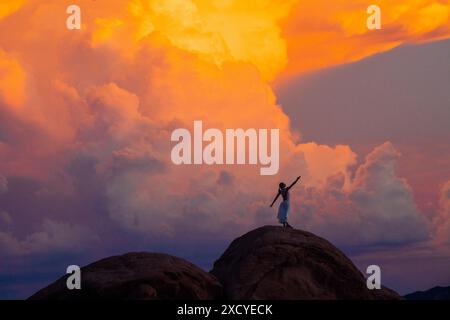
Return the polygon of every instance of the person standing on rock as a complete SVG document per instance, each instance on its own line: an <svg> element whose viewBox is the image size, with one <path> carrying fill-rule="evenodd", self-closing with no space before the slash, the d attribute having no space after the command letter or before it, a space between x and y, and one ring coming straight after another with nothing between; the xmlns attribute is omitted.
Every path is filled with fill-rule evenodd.
<svg viewBox="0 0 450 320"><path fill-rule="evenodd" d="M302 176L298 176L296 179L290 186L286 187L286 185L284 182L280 182L278 192L272 203L269 207L273 207L274 204L280 195L282 196L283 201L280 203L277 216L279 221L283 226L284 227L288 227L292 228L287 221L290 204L289 195L289 190L298 182L301 177Z"/></svg>

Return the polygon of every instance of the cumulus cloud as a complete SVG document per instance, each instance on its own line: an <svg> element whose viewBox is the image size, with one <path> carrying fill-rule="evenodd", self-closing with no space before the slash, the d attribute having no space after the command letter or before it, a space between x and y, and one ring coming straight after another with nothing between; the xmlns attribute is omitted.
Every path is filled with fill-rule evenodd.
<svg viewBox="0 0 450 320"><path fill-rule="evenodd" d="M442 242L450 244L450 181L447 181L442 187L440 191L439 204L439 214L433 221L435 226L437 230L436 235L436 239L438 242Z"/></svg>
<svg viewBox="0 0 450 320"><path fill-rule="evenodd" d="M351 198L359 207L362 212L363 225L362 232L365 238L369 242L377 241L386 242L403 242L424 240L427 236L427 225L425 220L419 211L414 201L411 188L405 180L396 176L395 167L397 160L400 155L390 143L385 143L372 151L367 157L364 164L358 168L352 187Z"/></svg>
<svg viewBox="0 0 450 320"><path fill-rule="evenodd" d="M8 190L8 186L6 177L4 177L4 176L0 174L0 194L6 192Z"/></svg>
<svg viewBox="0 0 450 320"><path fill-rule="evenodd" d="M273 79L287 63L286 45L277 24L279 20L286 16L295 1L273 2L248 2L234 1L213 3L206 1L152 1L132 0L130 4L130 12L139 25L136 36L143 37L152 32L156 31L165 35L175 47L198 54L203 60L219 65L230 60L236 60L250 62L258 67L265 79ZM233 21L232 26L222 21ZM251 11L252 15L244 14ZM183 15L183 19L178 18Z"/></svg>
<svg viewBox="0 0 450 320"><path fill-rule="evenodd" d="M356 170L354 178L347 185L344 175L340 174L330 177L324 185L318 187L304 188L298 202L300 217L296 218L298 222L322 234L327 235L342 244L352 245L401 244L426 240L429 236L429 232L427 222L415 204L410 186L404 179L398 177L395 172L395 167L397 160L400 155L390 143L386 142L373 150Z"/></svg>
<svg viewBox="0 0 450 320"><path fill-rule="evenodd" d="M258 4L243 4L231 1L224 8L188 2L184 7L176 1L159 2L157 7L142 1L119 2L98 1L89 15L84 15L83 31L72 32L54 27L55 16L65 11L65 5L55 2L38 11L39 1L30 1L26 8L15 13L18 19L4 19L0 31L0 68L6 71L0 74L0 80L18 90L1 89L0 111L8 110L8 140L0 127L0 170L10 175L29 176L56 189L61 185L75 204L79 202L99 210L98 219L111 220L125 235L135 234L162 242L176 240L190 246L223 237L227 239L260 224L274 222L276 213L268 207L280 181L302 175L301 199L296 203L300 216L297 224L352 244L404 243L427 238L427 234L407 183L395 174L395 164L398 154L390 143L377 147L355 171L351 170L357 163L356 154L346 145L331 146L298 142L267 80L273 78L286 62L287 50L277 23L286 14L288 6L277 7L278 2L273 3L274 11ZM193 120L203 120L205 127L226 128L279 128L281 137L281 168L279 176L260 177L257 168L234 166L174 166L170 160L170 132L179 127L191 128ZM22 237L6 232L0 233L0 245L5 252L23 254L56 250L76 250L87 244L84 240L92 238L87 228L43 216L44 223ZM241 28L225 29L213 19L219 12L224 22L238 17ZM88 167L74 168L80 159L87 159ZM256 16L242 18L243 11ZM92 6L91 1L81 1L81 5ZM30 208L26 214L32 216L34 208ZM20 23L26 17L29 24ZM28 224L25 220L15 224Z"/></svg>
<svg viewBox="0 0 450 320"><path fill-rule="evenodd" d="M2 229L9 226L12 222L12 219L9 213L5 211L0 210L0 228Z"/></svg>
<svg viewBox="0 0 450 320"><path fill-rule="evenodd" d="M41 254L54 254L68 252L74 253L83 251L90 245L95 244L98 240L87 228L77 225L45 219L43 222L40 230L30 234L22 239L17 238L10 232L0 231L0 248L1 256L5 257L30 255Z"/></svg>

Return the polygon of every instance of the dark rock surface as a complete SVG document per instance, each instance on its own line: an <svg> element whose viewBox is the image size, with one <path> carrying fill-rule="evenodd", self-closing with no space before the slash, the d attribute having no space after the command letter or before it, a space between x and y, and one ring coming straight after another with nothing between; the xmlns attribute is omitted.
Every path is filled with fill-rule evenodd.
<svg viewBox="0 0 450 320"><path fill-rule="evenodd" d="M155 253L129 253L124 255L106 258L81 268L81 290L68 290L66 286L67 275L34 294L28 299L43 299L70 300L87 299L91 300L100 299L131 299L135 300L150 299L217 299L221 297L222 291L220 283L211 275L185 260L165 254Z"/></svg>
<svg viewBox="0 0 450 320"><path fill-rule="evenodd" d="M365 277L343 253L329 242L311 233L299 230L270 226L266 226L254 230L234 240L222 256L215 263L211 273L219 279L223 286L225 297L229 299L401 299L400 295L389 289L369 290L366 285Z"/></svg>
<svg viewBox="0 0 450 320"><path fill-rule="evenodd" d="M67 274L29 298L31 299L53 299L66 300L89 299L103 299L137 300L146 299L335 299L402 299L397 293L384 287L380 290L368 290L365 277L341 251L324 239L305 231L272 226L266 226L254 230L234 240L215 264L210 273L205 272L188 261L165 254L155 253L129 253L124 255L110 257L93 263L81 269L81 290L68 290L66 286Z"/></svg>

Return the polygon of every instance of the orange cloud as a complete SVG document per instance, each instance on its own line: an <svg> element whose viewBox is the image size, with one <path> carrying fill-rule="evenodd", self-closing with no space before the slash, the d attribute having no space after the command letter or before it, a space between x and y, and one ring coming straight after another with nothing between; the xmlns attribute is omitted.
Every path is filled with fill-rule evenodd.
<svg viewBox="0 0 450 320"><path fill-rule="evenodd" d="M6 17L20 9L21 7L25 2L25 0L9 0L7 1L2 1L0 4L0 20Z"/></svg>
<svg viewBox="0 0 450 320"><path fill-rule="evenodd" d="M446 1L420 0L411 1L407 0L394 1L382 0L376 3L381 9L382 30L371 31L366 28L367 8L371 3L363 0L340 0L336 1L316 0L314 1L299 1L285 19L281 22L282 34L287 43L288 56L289 62L282 75L281 79L297 74L338 64L347 63L390 49L403 43L428 41L450 37L450 3Z"/></svg>
<svg viewBox="0 0 450 320"><path fill-rule="evenodd" d="M6 102L17 106L24 104L25 77L34 80L29 91L33 96L33 105L24 117L32 115L49 135L67 145L93 113L86 93L106 85L129 93L120 102L129 97L142 116L164 124L176 120L189 125L194 119L204 119L206 126L223 127L281 128L285 163L303 160L314 178L310 183L326 180L327 176L342 172L355 162L355 156L348 146L331 147L314 144L297 145L289 128L289 120L276 103L276 98L268 82L281 74L289 56L288 72L294 73L353 60L409 39L418 39L438 29L445 34L449 5L424 1L392 4L381 2L383 25L389 35L386 39L365 29L366 3L353 1L323 2L268 1L248 2L233 0L217 0L213 1L189 0L154 1L134 0L117 2L80 0L83 30L74 32L65 30L65 3L44 4L31 0L22 4L16 19L9 19L0 35L2 73L0 79L2 85L0 92ZM21 67L14 58L16 54L27 68ZM408 23L409 19L420 21L419 26ZM30 23L24 24L22 20L27 17Z"/></svg>
<svg viewBox="0 0 450 320"><path fill-rule="evenodd" d="M172 45L183 50L197 54L207 61L214 63L219 66L228 61L239 61L251 63L257 67L265 79L273 79L285 66L287 61L285 40L281 38L281 32L278 21L287 15L294 1L267 1L211 0L172 0L166 1L160 0L154 1L134 0L130 2L129 8L134 18L139 20L138 36L142 38L151 33L156 32L168 38Z"/></svg>
<svg viewBox="0 0 450 320"><path fill-rule="evenodd" d="M21 121L33 119L33 131L22 131L23 123L12 117L8 139L0 150L0 169L8 176L44 171L60 184L69 185L76 177L65 169L81 158L96 164L90 173L106 184L101 194L107 196L109 216L123 226L140 231L178 235L176 228L190 223L193 230L219 232L224 224L237 224L245 227L252 223L257 211L264 207L281 179L303 175L306 186L317 186L336 176L349 180L349 167L355 164L356 156L348 146L325 146L314 143L298 144L289 126L289 119L278 105L269 81L279 77L289 59L288 70L294 73L348 61L398 43L395 28L389 41L367 36L352 17L357 17L360 8L343 1L329 5L310 1L294 6L291 1L185 0L77 1L82 10L82 30L68 31L65 27L65 3L59 2L43 3L31 0L15 14L15 19L0 20L0 71L0 94L7 103L16 104L28 112L18 115ZM190 127L193 120L203 120L205 127L228 128L279 128L281 137L281 168L279 176L260 178L257 168L239 167L176 167L170 161L170 133L175 127ZM424 35L425 30L437 31L425 18L421 29L401 32ZM224 176L232 185L220 185L218 177ZM437 11L441 7L430 7L423 16ZM188 214L200 215L201 219L187 219ZM27 79L27 96L24 100L24 79ZM17 140L28 142L16 148Z"/></svg>
<svg viewBox="0 0 450 320"><path fill-rule="evenodd" d="M9 106L13 108L19 108L22 104L25 98L25 73L18 61L12 57L8 55L0 49L0 98L3 98L4 102Z"/></svg>

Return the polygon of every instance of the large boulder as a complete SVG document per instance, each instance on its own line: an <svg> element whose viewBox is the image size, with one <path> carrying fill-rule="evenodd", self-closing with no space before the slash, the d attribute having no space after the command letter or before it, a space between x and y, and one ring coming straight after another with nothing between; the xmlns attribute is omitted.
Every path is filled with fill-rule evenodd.
<svg viewBox="0 0 450 320"><path fill-rule="evenodd" d="M329 242L311 233L299 230L270 226L266 226L254 230L234 240L220 258L214 263L214 267L211 273L219 279L223 286L225 297L229 299L400 299L400 295L389 289L369 290L366 285L365 277L343 253Z"/></svg>
<svg viewBox="0 0 450 320"><path fill-rule="evenodd" d="M130 253L106 258L81 268L81 290L68 290L66 286L67 274L35 294L28 299L56 299L60 300L75 299L135 299L139 300L144 299L216 299L221 297L222 291L220 283L210 274L204 271L187 261L170 255L157 253Z"/></svg>

